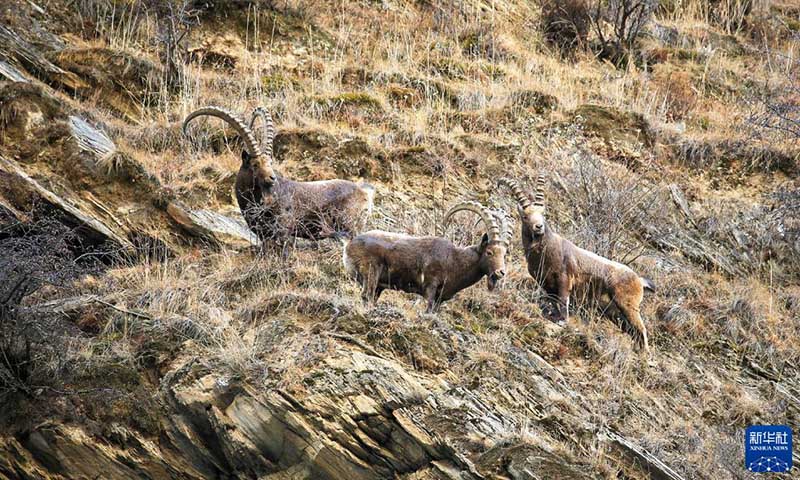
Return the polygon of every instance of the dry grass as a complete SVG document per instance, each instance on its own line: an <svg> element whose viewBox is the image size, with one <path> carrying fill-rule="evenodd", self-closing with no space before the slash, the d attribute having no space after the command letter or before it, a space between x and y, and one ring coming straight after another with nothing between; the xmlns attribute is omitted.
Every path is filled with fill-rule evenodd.
<svg viewBox="0 0 800 480"><path fill-rule="evenodd" d="M728 23L729 38L698 0L658 13L659 26L676 30L669 40L649 39L643 46L660 60L655 67L632 62L622 70L579 51L569 63L551 54L531 19L539 16L529 2L501 2L483 9L484 2L458 2L445 8L427 6L430 2L384 2L385 10L363 2L280 2L277 10L236 15L224 24L243 40L234 64L221 71L190 63L185 83L176 94L156 85L136 118L123 119L92 97L81 101L105 123L120 147L169 189L194 205L234 211L230 191L239 160L239 142L216 121L194 124L191 142L181 136L179 121L194 108L214 103L244 114L261 104L273 111L279 128L277 169L291 178L367 177L379 190L372 227L419 235L438 234L442 213L455 200L470 198L515 210L513 201L494 190L495 177L506 174L529 182L540 170L549 173L548 218L555 229L579 245L628 264L657 284L659 292L645 297L642 312L654 343L651 357L640 356L615 323L587 307L561 328L548 320L543 294L527 274L517 226L505 290L491 295L481 283L460 294L436 316L425 315L419 297L388 291L374 309L360 305L357 286L344 277L338 243L296 244L285 259L275 254L187 249L170 258L111 268L99 285L88 282L79 288L103 295L121 294L89 343L75 342L67 355L84 363L165 366L180 354L193 355L222 372L262 385L303 388L302 377L341 344L332 335L348 335L422 373L440 375L455 384L484 389L509 377L525 379L516 356L520 349L536 352L552 363L593 406L592 414L686 466L687 477L723 478L728 471L731 430L755 420L785 421L787 415L741 371L753 361L777 377L798 375L792 368L800 359L800 295L791 252L769 264L758 259L762 232L778 224L762 215L775 178L796 189L796 182L769 168L752 168L740 182L725 182L730 172L716 163L665 161L671 133L691 143L740 137L748 81L785 79L785 67L731 45L748 41L740 28ZM92 45L127 52L155 63L152 17L136 17L117 2L90 2L98 22ZM663 246L647 227L655 225L694 239L752 268L734 277L680 250ZM614 119L609 136L592 122L576 123L575 112L593 112L586 104L597 104ZM444 233L463 244L476 241L473 225L463 222ZM692 219L687 219L668 194L673 183L685 191ZM213 35L218 26L211 19L189 34L191 44ZM531 429L521 428L509 435L542 447ZM598 458L596 467L614 476L624 468ZM741 160L739 149L721 155L732 164ZM794 54L789 43L771 46ZM673 435L686 441L678 446L668 441ZM652 132L632 132L642 125Z"/></svg>

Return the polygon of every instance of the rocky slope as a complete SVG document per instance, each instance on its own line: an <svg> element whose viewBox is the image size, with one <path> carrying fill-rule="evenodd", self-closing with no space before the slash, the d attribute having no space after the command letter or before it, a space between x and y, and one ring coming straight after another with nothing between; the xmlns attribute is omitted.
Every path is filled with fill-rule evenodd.
<svg viewBox="0 0 800 480"><path fill-rule="evenodd" d="M736 32L686 12L660 10L639 44L636 61L620 69L587 53L564 59L541 39L541 10L527 2L243 2L197 4L186 20L185 69L175 85L160 54L163 37L154 2L12 2L0 7L0 396L0 478L524 479L641 478L746 478L741 447L745 426L755 423L787 424L800 432L800 232L797 147L782 136L756 141L744 128L754 94L796 74L791 65L773 70L759 45L788 50L800 13L787 2L767 2ZM508 285L495 295L476 285L430 316L413 296L388 293L374 309L360 305L357 288L343 276L338 242L298 242L281 251L260 247L239 216L231 193L241 145L235 135L206 123L185 139L179 121L193 108L213 102L244 113L264 103L277 118L276 158L282 174L310 180L338 177L366 179L378 188L374 227L430 235L447 206L461 197L489 201L513 212L513 201L493 188L496 177L507 174L525 181L546 170L551 223L566 236L653 278L660 289L643 306L654 351L641 355L616 324L587 308L562 327L551 321L547 300L527 274L519 246L511 250ZM466 242L477 233L466 223L444 234Z"/></svg>

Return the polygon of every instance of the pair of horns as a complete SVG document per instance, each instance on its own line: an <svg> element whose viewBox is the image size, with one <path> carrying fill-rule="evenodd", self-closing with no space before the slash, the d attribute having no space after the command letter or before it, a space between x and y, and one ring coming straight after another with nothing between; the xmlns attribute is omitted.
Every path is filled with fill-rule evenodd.
<svg viewBox="0 0 800 480"><path fill-rule="evenodd" d="M483 222L487 230L486 232L490 242L496 242L508 245L512 234L512 229L510 217L500 210L493 210L486 207L477 202L471 201L466 201L454 205L446 214L443 221L444 228L446 228L453 215L462 211L469 211L477 214Z"/></svg>
<svg viewBox="0 0 800 480"><path fill-rule="evenodd" d="M498 184L508 186L511 190L520 207L524 209L528 208L530 205L541 206L545 206L545 190L546 178L545 174L541 173L537 176L536 189L533 197L532 197L524 191L516 181L504 177L498 180Z"/></svg>
<svg viewBox="0 0 800 480"><path fill-rule="evenodd" d="M250 122L250 127L251 131L254 129L255 123L259 117L262 121L263 125L261 143L262 148L265 148L265 153L270 157L272 157L273 147L276 131L272 117L268 111L263 107L259 106L253 110Z"/></svg>
<svg viewBox="0 0 800 480"><path fill-rule="evenodd" d="M271 162L273 145L275 134L274 122L268 111L262 107L257 107L253 112L248 126L241 117L224 108L213 106L209 106L195 110L187 116L183 123L183 134L187 135L187 128L189 123L195 118L202 116L211 116L222 119L234 129L239 135L245 145L245 149L251 157L256 157L265 155L268 161ZM260 144L256 141L253 129L258 118L262 119L263 125L262 136Z"/></svg>

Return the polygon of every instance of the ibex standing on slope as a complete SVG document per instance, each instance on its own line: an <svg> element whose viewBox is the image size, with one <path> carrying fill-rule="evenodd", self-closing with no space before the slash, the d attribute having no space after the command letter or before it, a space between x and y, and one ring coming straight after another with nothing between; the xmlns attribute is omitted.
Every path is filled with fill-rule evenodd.
<svg viewBox="0 0 800 480"><path fill-rule="evenodd" d="M518 211L522 224L522 242L530 275L536 280L548 295L558 297L559 313L563 320L569 316L570 296L579 291L598 300L607 297L636 331L635 336L644 350L648 350L648 338L646 328L640 314L640 308L644 289L654 291L654 286L650 281L640 276L627 266L610 260L576 246L553 231L545 220L545 176L539 174L535 195L532 199L515 181L506 178L500 179L499 183L510 187L518 204Z"/></svg>
<svg viewBox="0 0 800 480"><path fill-rule="evenodd" d="M212 106L198 109L187 116L182 126L186 135L188 125L193 119L204 115L220 118L234 128L244 143L241 165L235 183L236 198L242 213L250 229L263 241L277 239L281 240L291 236L315 240L333 237L352 237L362 229L367 218L371 213L374 197L373 187L344 180L301 182L284 178L275 172L272 166L275 129L270 113L260 107L254 110L249 127L239 116L221 108ZM261 118L264 124L261 142L257 142L252 129L257 118Z"/></svg>
<svg viewBox="0 0 800 480"><path fill-rule="evenodd" d="M355 237L344 249L343 260L347 273L361 284L364 303L375 302L386 288L422 295L427 301L427 313L435 312L442 302L450 299L460 291L473 285L486 275L487 288L491 291L501 283L505 275L505 256L512 231L508 216L501 212L490 210L475 202L463 202L452 207L447 213L443 222L445 227L455 213L466 210L478 214L487 230L478 246L460 247L445 238L435 237L417 237L374 230Z"/></svg>

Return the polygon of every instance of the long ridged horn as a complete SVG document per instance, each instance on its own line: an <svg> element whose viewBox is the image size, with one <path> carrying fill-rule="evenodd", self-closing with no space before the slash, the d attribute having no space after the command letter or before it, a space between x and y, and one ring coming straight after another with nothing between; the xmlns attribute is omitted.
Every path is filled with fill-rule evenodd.
<svg viewBox="0 0 800 480"><path fill-rule="evenodd" d="M546 177L544 173L540 173L537 178L535 195L534 198L534 205L541 206L545 206L545 191Z"/></svg>
<svg viewBox="0 0 800 480"><path fill-rule="evenodd" d="M513 233L514 223L513 217L508 214L505 210L499 209L497 211L498 215L502 220L501 224L503 225L503 236L504 242L507 246L513 237Z"/></svg>
<svg viewBox="0 0 800 480"><path fill-rule="evenodd" d="M197 117L205 115L220 118L230 125L237 132L244 143L247 151L251 157L257 157L263 154L251 130L239 116L223 108L214 106L208 106L196 110L188 115L183 123L183 129L184 135L187 135L187 127L190 121Z"/></svg>
<svg viewBox="0 0 800 480"><path fill-rule="evenodd" d="M510 241L513 236L513 220L502 208L492 208L488 209L500 227L500 233L498 242L502 243L507 246L510 244Z"/></svg>
<svg viewBox="0 0 800 480"><path fill-rule="evenodd" d="M276 133L272 116L265 108L259 106L254 109L250 121L250 130L254 132L255 122L260 117L263 123L263 128L261 138L261 147L266 156L272 161L273 155L273 147L275 135Z"/></svg>
<svg viewBox="0 0 800 480"><path fill-rule="evenodd" d="M516 181L505 177L503 177L498 180L498 184L508 186L511 190L520 207L524 209L531 205L531 200L528 194L526 194Z"/></svg>
<svg viewBox="0 0 800 480"><path fill-rule="evenodd" d="M446 228L452 216L456 213L462 211L470 211L479 215L485 224L490 242L501 241L500 239L501 231L496 218L491 212L490 210L477 202L471 201L466 201L454 205L446 214L443 220L443 225Z"/></svg>

